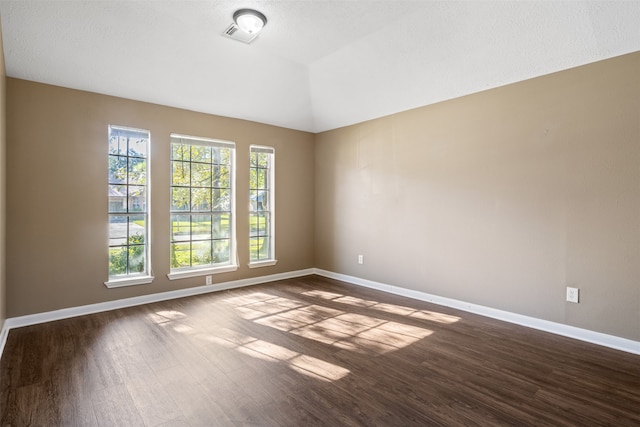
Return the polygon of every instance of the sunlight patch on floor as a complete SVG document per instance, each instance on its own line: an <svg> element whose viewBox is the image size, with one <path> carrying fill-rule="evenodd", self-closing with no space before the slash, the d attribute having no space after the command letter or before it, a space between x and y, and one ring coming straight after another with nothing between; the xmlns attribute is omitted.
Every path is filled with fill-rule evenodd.
<svg viewBox="0 0 640 427"><path fill-rule="evenodd" d="M311 356L296 352L270 342L251 337L245 336L242 344L227 342L232 344L238 352L245 355L269 362L284 362L293 370L304 375L327 382L339 380L349 374L350 371L337 365ZM228 347L228 343L224 346Z"/></svg>
<svg viewBox="0 0 640 427"><path fill-rule="evenodd" d="M400 349L432 334L431 330L370 317L368 321L369 325L352 323L335 318L330 318L292 330L291 333L340 348L366 354L381 354ZM372 325L372 322L378 323Z"/></svg>
<svg viewBox="0 0 640 427"><path fill-rule="evenodd" d="M303 301L262 292L255 292L222 300L234 309L241 318L266 326L338 348L363 354L380 355L404 348L432 334L431 330L395 320L388 320L360 313L354 313ZM244 355L274 363L285 363L293 371L324 381L335 381L349 374L349 370L329 362L226 328L217 328L214 333L196 333L193 327L180 321L187 317L184 313L170 309L149 314L152 321L161 326L169 326L178 333L193 334L198 338L226 348L232 348ZM399 316L443 323L452 323L458 321L458 317L435 312L373 301L320 290L304 291L302 295L342 304L370 309Z"/></svg>
<svg viewBox="0 0 640 427"><path fill-rule="evenodd" d="M427 310L419 310L414 308L368 300L363 299L320 290L314 290L303 292L302 295L310 296L323 299L354 306L364 307L389 313L425 320L448 324L457 322L461 319L456 316L446 314Z"/></svg>
<svg viewBox="0 0 640 427"><path fill-rule="evenodd" d="M159 324L187 317L184 313L174 310L163 310L148 314L149 319L156 324Z"/></svg>
<svg viewBox="0 0 640 427"><path fill-rule="evenodd" d="M232 304L241 317L256 323L339 348L360 353L378 355L403 348L432 334L431 330L403 323L378 318L362 314L352 313L316 304L306 304L301 301L275 296L268 298L266 293L256 293L256 300L252 298L252 294L231 298L224 301ZM389 313L405 316L419 315L434 320L438 313L364 300L339 294L322 291L309 291L302 294L328 300L337 301L351 305L365 306Z"/></svg>
<svg viewBox="0 0 640 427"><path fill-rule="evenodd" d="M274 363L284 363L291 369L301 374L326 382L338 380L349 374L349 370L335 364L298 352L290 350L282 346L247 335L229 328L222 328L216 329L215 333L202 333L185 324L178 323L174 325L161 324L162 327L169 327L175 331L184 334L192 335L197 338L228 349L234 349L240 353L254 358Z"/></svg>
<svg viewBox="0 0 640 427"><path fill-rule="evenodd" d="M173 329L177 332L185 334L190 334L194 333L194 331L192 327L184 324L178 324L174 326Z"/></svg>

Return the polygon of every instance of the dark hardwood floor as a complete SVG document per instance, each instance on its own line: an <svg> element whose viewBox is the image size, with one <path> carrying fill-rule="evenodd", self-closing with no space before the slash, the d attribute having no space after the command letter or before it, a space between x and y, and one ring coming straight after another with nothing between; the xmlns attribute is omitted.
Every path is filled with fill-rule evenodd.
<svg viewBox="0 0 640 427"><path fill-rule="evenodd" d="M3 426L381 426L435 425L640 426L640 357L471 314L350 285L316 276L307 277L135 307L11 330L0 365L0 401Z"/></svg>

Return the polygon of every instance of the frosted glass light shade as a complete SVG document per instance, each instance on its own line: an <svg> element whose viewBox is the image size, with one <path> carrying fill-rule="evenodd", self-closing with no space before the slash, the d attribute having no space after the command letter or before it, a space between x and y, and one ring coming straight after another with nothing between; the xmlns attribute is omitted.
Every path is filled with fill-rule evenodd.
<svg viewBox="0 0 640 427"><path fill-rule="evenodd" d="M250 9L242 9L235 12L233 17L235 22L241 30L247 33L252 34L256 34L262 30L267 21L266 17L261 13L257 11Z"/></svg>

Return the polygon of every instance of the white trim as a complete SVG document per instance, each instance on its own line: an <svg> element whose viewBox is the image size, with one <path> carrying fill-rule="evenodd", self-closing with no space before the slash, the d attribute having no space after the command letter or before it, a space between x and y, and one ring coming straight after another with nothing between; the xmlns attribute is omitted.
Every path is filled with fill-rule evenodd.
<svg viewBox="0 0 640 427"><path fill-rule="evenodd" d="M258 268L262 267L273 266L277 264L277 260L272 259L270 260L262 261L250 262L248 265L249 268Z"/></svg>
<svg viewBox="0 0 640 427"><path fill-rule="evenodd" d="M640 355L640 342L553 322L456 300L437 296L417 291L315 268L244 279L196 287L105 302L10 318L6 319L0 333L0 359L10 329L58 320L112 310L207 293L315 274L349 283L444 306L450 307L520 325L631 353Z"/></svg>
<svg viewBox="0 0 640 427"><path fill-rule="evenodd" d="M170 136L170 144L172 143L194 145L199 145L204 146L226 148L232 148L235 150L237 144L233 141L219 139L204 137L200 137L181 134L171 133ZM177 140L188 140L188 142L182 142ZM176 141L173 141L174 138Z"/></svg>
<svg viewBox="0 0 640 427"><path fill-rule="evenodd" d="M197 295L230 289L242 287L314 274L314 268L289 272L225 282L214 284L140 296L93 304L16 317L6 319L3 330L43 323L58 320L117 309Z"/></svg>
<svg viewBox="0 0 640 427"><path fill-rule="evenodd" d="M6 319L0 331L0 357L1 359L7 339L10 327L7 324Z"/></svg>
<svg viewBox="0 0 640 427"><path fill-rule="evenodd" d="M276 216L275 209L276 205L275 200L276 183L275 174L275 148L270 146L250 145L250 159L253 152L264 153L268 154L270 159L269 166L269 186L266 191L269 191L269 207L268 211L270 215L269 246L270 244L270 259L265 261L258 261L253 263L249 262L249 268L255 268L273 265L277 262L275 251L276 245L275 247L276 232L275 228L276 224ZM249 203L250 207L249 215L261 212L259 211L253 211L252 208L251 203ZM251 161L249 161L249 166L251 170ZM273 264L268 263L273 260ZM251 236L248 241L251 242ZM251 194L251 189L249 184L250 192Z"/></svg>
<svg viewBox="0 0 640 427"><path fill-rule="evenodd" d="M274 154L275 152L275 148L270 146L256 145L252 144L251 146L250 144L250 152L259 152L267 154Z"/></svg>
<svg viewBox="0 0 640 427"><path fill-rule="evenodd" d="M146 174L147 178L145 182L145 212L131 212L127 206L126 212L110 212L110 207L107 211L109 218L112 216L127 216L127 224L131 215L135 215L144 216L145 220L144 241L145 269L143 276L136 276L119 279L116 278L103 283L109 288L113 288L151 283L154 280L151 262L151 257L152 237L150 232L151 228L151 214L150 210L151 202L151 143L151 130L126 127L115 125L108 125L108 134L107 141L110 148L112 129L117 130L122 130L142 134L146 134L146 156L144 157L146 165ZM108 149L107 161L111 155L122 156L120 153L112 154ZM128 160L130 156L128 150L125 156ZM113 185L108 178L107 185ZM128 248L129 242L127 236L127 243L126 247ZM127 184L128 182L128 171L127 173ZM121 137L117 134L117 138Z"/></svg>
<svg viewBox="0 0 640 427"><path fill-rule="evenodd" d="M230 183L230 208L229 212L230 220L229 226L230 232L229 240L230 252L229 263L222 266L210 266L202 268L198 267L189 267L182 270L178 269L167 274L168 279L171 280L221 273L236 271L238 269L237 248L236 190L237 184L237 178L236 167L237 165L236 142L230 141L172 133L170 135L170 152L172 149L172 144L180 144L192 146L206 146L230 149L230 175L229 179ZM214 212L210 211L195 212L190 209L189 211L170 211L170 215L211 214ZM174 161L171 154L170 159L170 165ZM190 156L188 162L191 166L192 160ZM187 188L192 189L191 185L182 188ZM189 240L185 242L190 242L193 240Z"/></svg>
<svg viewBox="0 0 640 427"><path fill-rule="evenodd" d="M497 309L439 296L360 278L315 268L315 274L356 285L374 289L389 293L394 294L453 308L523 326L591 343L634 354L640 355L640 342L563 324L527 316Z"/></svg>
<svg viewBox="0 0 640 427"><path fill-rule="evenodd" d="M148 276L144 276L136 277L131 277L120 279L116 279L105 282L104 281L104 285L108 288L114 288L152 283L154 276Z"/></svg>
<svg viewBox="0 0 640 427"><path fill-rule="evenodd" d="M181 271L177 271L167 274L167 277L171 280L182 279L186 278L204 276L206 275L217 274L236 271L238 269L238 265L224 265L224 266L185 270Z"/></svg>

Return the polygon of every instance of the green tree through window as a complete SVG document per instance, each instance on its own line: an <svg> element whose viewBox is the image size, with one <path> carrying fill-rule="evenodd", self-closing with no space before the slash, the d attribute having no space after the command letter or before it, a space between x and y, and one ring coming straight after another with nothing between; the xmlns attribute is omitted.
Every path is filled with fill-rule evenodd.
<svg viewBox="0 0 640 427"><path fill-rule="evenodd" d="M171 245L170 250L172 271L206 268L231 264L234 252L232 235L233 225L233 160L235 145L229 142L171 134Z"/></svg>
<svg viewBox="0 0 640 427"><path fill-rule="evenodd" d="M273 207L274 193L274 149L270 147L250 146L250 174L249 179L250 201L249 205L250 211L250 233L249 237L250 251L250 263L254 263L274 260L274 211Z"/></svg>
<svg viewBox="0 0 640 427"><path fill-rule="evenodd" d="M109 248L109 280L148 274L149 270L147 237L148 233L148 167L149 131L113 126L109 126L108 182Z"/></svg>

